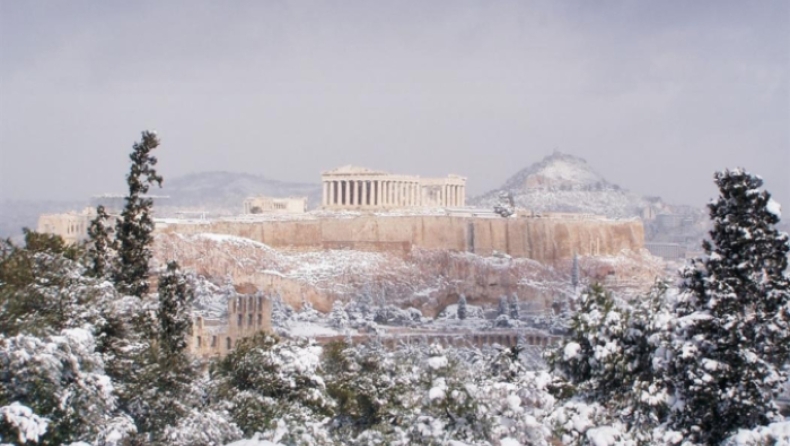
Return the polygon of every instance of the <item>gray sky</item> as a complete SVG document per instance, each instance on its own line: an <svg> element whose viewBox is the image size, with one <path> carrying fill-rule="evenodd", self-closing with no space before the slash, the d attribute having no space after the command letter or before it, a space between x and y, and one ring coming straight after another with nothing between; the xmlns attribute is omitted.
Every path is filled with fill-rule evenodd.
<svg viewBox="0 0 790 446"><path fill-rule="evenodd" d="M123 192L128 152L142 129L156 129L161 136L160 171L166 178L197 171L224 170L257 173L274 179L318 182L320 171L348 163L419 175L467 175L470 195L499 186L510 175L550 153L554 149L584 157L609 180L640 193L662 196L671 202L702 205L716 193L711 181L713 170L740 165L763 176L777 199L790 211L790 3L786 1L546 1L248 2L150 1L0 1L0 199L81 198L101 192Z"/></svg>

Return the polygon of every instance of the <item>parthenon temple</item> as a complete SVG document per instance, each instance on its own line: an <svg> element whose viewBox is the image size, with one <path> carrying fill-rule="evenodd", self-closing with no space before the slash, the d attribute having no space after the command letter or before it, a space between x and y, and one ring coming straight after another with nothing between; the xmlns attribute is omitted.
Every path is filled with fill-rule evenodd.
<svg viewBox="0 0 790 446"><path fill-rule="evenodd" d="M421 178L417 176L396 175L354 166L346 166L322 173L323 196L322 205L324 209L335 210L347 209L351 210L447 207L465 207L465 190L466 178L455 175L450 175L444 178Z"/></svg>

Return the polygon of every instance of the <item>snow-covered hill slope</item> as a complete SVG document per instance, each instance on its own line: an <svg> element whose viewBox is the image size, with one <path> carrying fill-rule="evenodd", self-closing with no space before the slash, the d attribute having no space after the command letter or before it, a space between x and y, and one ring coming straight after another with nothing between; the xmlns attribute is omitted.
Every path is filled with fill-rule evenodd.
<svg viewBox="0 0 790 446"><path fill-rule="evenodd" d="M642 216L645 210L651 207L659 211L665 206L660 199L653 198L649 199L630 192L608 181L599 174L583 159L570 155L556 152L541 161L521 170L511 177L499 188L472 199L471 204L483 207L493 207L499 200L499 195L504 192L512 193L516 206L537 212L570 212L598 214L616 218Z"/></svg>
<svg viewBox="0 0 790 446"><path fill-rule="evenodd" d="M243 207L243 202L246 197L257 195L263 195L275 197L308 196L308 207L312 208L320 204L321 196L320 184L288 182L268 179L260 175L216 171L190 174L165 181L161 190L152 189L155 194L169 196L167 200L160 202L165 207L187 207L198 208L210 211L239 213Z"/></svg>

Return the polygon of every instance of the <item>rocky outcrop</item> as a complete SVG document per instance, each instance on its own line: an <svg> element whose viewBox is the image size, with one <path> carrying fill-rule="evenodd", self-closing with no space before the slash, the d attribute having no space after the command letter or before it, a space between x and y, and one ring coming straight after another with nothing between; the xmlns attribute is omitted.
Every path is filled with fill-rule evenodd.
<svg viewBox="0 0 790 446"><path fill-rule="evenodd" d="M222 221L199 223L174 223L157 226L160 232L186 234L209 233L232 235L257 241L277 249L312 251L331 249L346 249L377 252L391 252L406 256L412 249L445 250L473 253L488 257L496 252L519 258L526 258L548 263L578 255L614 255L623 250L638 251L644 247L644 230L640 220L611 220L603 218L574 216L570 214L551 217L488 218L473 217L416 215L384 216L379 215L341 216L325 216L308 219L265 221Z"/></svg>
<svg viewBox="0 0 790 446"><path fill-rule="evenodd" d="M448 305L456 303L460 295L464 294L471 305L495 306L502 295L516 295L524 305L537 311L549 308L558 298L570 293L571 260L562 260L550 265L531 260L496 256L486 257L466 252L415 249L408 253L369 252L349 250L293 251L279 251L249 239L211 234L157 234L154 257L160 261L176 260L185 268L222 282L229 276L235 284L243 284L247 294L259 289L269 295L278 295L293 308L300 308L304 302L309 302L319 311L328 312L335 300L349 301L364 298L376 303L418 308L425 316L434 316ZM615 257L583 257L580 261L583 278L596 281L613 280L627 284L631 289L646 288L661 271L661 265L651 263L651 259L640 252L625 252Z"/></svg>

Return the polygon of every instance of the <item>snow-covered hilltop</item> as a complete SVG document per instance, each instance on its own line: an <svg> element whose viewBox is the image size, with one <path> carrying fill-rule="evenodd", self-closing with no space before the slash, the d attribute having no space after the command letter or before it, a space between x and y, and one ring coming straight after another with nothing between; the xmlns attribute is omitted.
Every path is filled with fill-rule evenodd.
<svg viewBox="0 0 790 446"><path fill-rule="evenodd" d="M630 192L608 181L594 170L584 159L559 152L555 152L539 162L521 170L507 180L501 187L469 201L474 205L485 207L493 207L499 200L500 194L504 192L512 194L516 205L537 212L568 212L591 213L617 218L651 215L665 206L660 199L649 199Z"/></svg>

